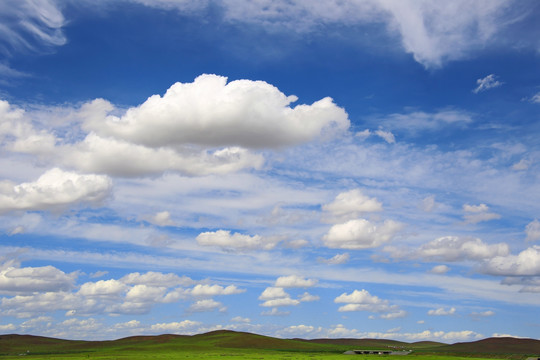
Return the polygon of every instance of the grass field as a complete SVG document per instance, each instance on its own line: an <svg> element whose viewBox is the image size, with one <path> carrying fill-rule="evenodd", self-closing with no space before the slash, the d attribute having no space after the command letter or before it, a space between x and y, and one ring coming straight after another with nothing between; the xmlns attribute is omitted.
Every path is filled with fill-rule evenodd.
<svg viewBox="0 0 540 360"><path fill-rule="evenodd" d="M88 359L113 360L163 360L202 359L215 360L219 359L258 360L311 360L316 359L335 360L453 360L502 359L522 360L530 356L537 356L540 351L540 341L532 339L487 339L476 342L449 345L435 342L407 343L389 340L365 339L324 339L307 341L299 339L287 340L253 334L227 331L218 331L192 336L169 335L132 337L111 341L73 341L25 335L0 335L0 360L15 359L79 360ZM368 349L372 350L405 349L414 350L410 355L344 355L343 352L352 349Z"/></svg>
<svg viewBox="0 0 540 360"><path fill-rule="evenodd" d="M314 360L318 359L325 360L342 360L346 359L355 360L375 360L384 358L386 360L479 360L484 358L431 355L409 355L403 356L395 355L344 355L341 353L308 353L251 349L240 351L175 351L152 353L131 352L127 351L115 352L110 353L106 352L100 353L55 355L55 354L46 355L4 356L0 357L2 359L15 359L64 360L81 360L85 359L106 360L183 360L187 359L194 360L200 359L215 360L232 359L245 360Z"/></svg>

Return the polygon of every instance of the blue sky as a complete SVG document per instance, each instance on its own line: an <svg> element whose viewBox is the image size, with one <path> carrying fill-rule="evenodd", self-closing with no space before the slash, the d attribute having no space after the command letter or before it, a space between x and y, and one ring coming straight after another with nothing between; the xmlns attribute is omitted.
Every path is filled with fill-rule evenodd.
<svg viewBox="0 0 540 360"><path fill-rule="evenodd" d="M540 5L533 1L366 1L129 0L117 1L7 0L0 7L0 333L23 333L76 339L111 339L138 334L193 334L222 328L283 337L371 337L409 341L432 340L450 343L494 336L538 337L540 280L540 64Z"/></svg>

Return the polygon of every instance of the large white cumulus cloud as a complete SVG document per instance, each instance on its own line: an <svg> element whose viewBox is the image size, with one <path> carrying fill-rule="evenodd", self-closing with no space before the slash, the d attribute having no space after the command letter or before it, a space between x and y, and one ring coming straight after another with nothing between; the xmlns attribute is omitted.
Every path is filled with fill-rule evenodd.
<svg viewBox="0 0 540 360"><path fill-rule="evenodd" d="M331 98L324 98L310 105L289 106L298 99L294 96L287 96L273 86L263 81L238 80L227 83L227 77L206 74L197 77L193 83L177 83L171 86L163 96L156 95L152 96L139 106L130 109L121 117L109 116L103 121L88 121L86 127L102 136L110 136L150 147L176 146L187 144L194 144L212 147L229 146L240 146L246 148L262 148L294 145L312 140L329 131L343 131L349 127L349 121L344 110L334 104Z"/></svg>
<svg viewBox="0 0 540 360"><path fill-rule="evenodd" d="M290 105L298 98L284 95L279 89L263 81L239 80L227 83L227 77L205 74L198 77L191 83L177 83L171 86L163 96L153 95L140 105L123 111L104 99L97 99L86 103L77 109L67 107L30 111L15 107L4 101L0 101L0 132L1 148L8 152L38 157L41 163L70 168L87 173L97 173L123 177L158 175L170 170L189 176L232 173L246 169L260 169L265 160L259 150L299 145L319 139L329 140L348 130L350 123L347 113L329 98L324 98L310 105Z"/></svg>

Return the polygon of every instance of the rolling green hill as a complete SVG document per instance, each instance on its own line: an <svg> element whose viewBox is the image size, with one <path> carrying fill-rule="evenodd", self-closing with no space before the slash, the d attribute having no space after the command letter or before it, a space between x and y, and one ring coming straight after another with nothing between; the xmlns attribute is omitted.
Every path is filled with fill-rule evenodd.
<svg viewBox="0 0 540 360"><path fill-rule="evenodd" d="M66 340L28 335L0 335L0 357L29 353L33 355L46 354L139 354L177 353L199 353L222 352L227 349L245 353L256 350L261 351L331 354L339 354L350 349L390 349L394 350L411 349L415 355L425 355L427 360L433 354L466 357L483 357L517 359L540 355L540 340L508 338L491 338L473 342L454 344L450 345L436 342L423 342L409 343L391 340L373 339L317 339L313 340L293 339L282 339L249 333L222 330L191 336L175 335L137 336L108 341L92 341Z"/></svg>

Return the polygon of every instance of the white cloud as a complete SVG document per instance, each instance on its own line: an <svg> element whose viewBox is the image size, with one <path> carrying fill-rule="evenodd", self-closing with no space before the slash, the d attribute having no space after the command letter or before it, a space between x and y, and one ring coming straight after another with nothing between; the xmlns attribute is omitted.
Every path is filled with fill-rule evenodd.
<svg viewBox="0 0 540 360"><path fill-rule="evenodd" d="M289 298L290 296L289 294L285 292L283 288L279 287L267 287L259 297L259 300L271 300L279 298Z"/></svg>
<svg viewBox="0 0 540 360"><path fill-rule="evenodd" d="M171 215L169 211L160 211L162 212L158 212L155 214L142 217L142 220L145 220L155 225L162 226L175 226L175 222L171 219Z"/></svg>
<svg viewBox="0 0 540 360"><path fill-rule="evenodd" d="M382 224L376 225L365 219L354 219L342 224L338 224L331 227L327 234L323 238L324 244L330 248L353 249L362 249L378 247L388 242L402 229L403 225L397 222L390 220L385 220Z"/></svg>
<svg viewBox="0 0 540 360"><path fill-rule="evenodd" d="M9 298L3 298L0 300L2 316L13 316L21 318L27 318L34 317L58 310L66 311L81 307L81 303L77 297L71 293L63 291L59 291L55 292L37 292L31 295L19 295ZM86 304L88 308L92 305L90 304Z"/></svg>
<svg viewBox="0 0 540 360"><path fill-rule="evenodd" d="M168 10L176 10L182 13L189 13L198 11L208 6L209 0L146 0L129 0L132 2L141 4L146 6L158 8Z"/></svg>
<svg viewBox="0 0 540 360"><path fill-rule="evenodd" d="M261 306L266 307L274 307L274 308L286 306L295 306L300 304L300 301L295 299L287 298L279 298L275 299L267 300L265 302L261 304Z"/></svg>
<svg viewBox="0 0 540 360"><path fill-rule="evenodd" d="M382 7L387 9L394 17L390 21L389 26L401 34L403 45L406 51L412 53L416 61L428 68L439 67L444 62L461 58L489 40L496 34L502 11L507 5L501 1L484 1L472 3L460 0L449 3L426 1L378 1Z"/></svg>
<svg viewBox="0 0 540 360"><path fill-rule="evenodd" d="M290 314L290 312L288 311L281 311L276 307L275 307L270 310L261 312L261 315L266 316L286 316Z"/></svg>
<svg viewBox="0 0 540 360"><path fill-rule="evenodd" d="M231 321L237 323L250 323L252 319L239 316L237 316L233 318L232 317Z"/></svg>
<svg viewBox="0 0 540 360"><path fill-rule="evenodd" d="M435 274L444 274L451 270L450 269L447 265L436 265L438 266L434 266L429 272Z"/></svg>
<svg viewBox="0 0 540 360"><path fill-rule="evenodd" d="M405 311L399 309L398 305L391 305L388 300L383 300L376 296L372 295L364 289L360 290L355 290L350 294L344 293L334 299L335 303L346 303L337 310L340 312L367 311L375 313L381 313L380 317L384 319L392 319L402 317L406 315Z"/></svg>
<svg viewBox="0 0 540 360"><path fill-rule="evenodd" d="M238 80L227 83L227 77L206 74L197 77L193 83L177 83L171 86L163 96L153 95L138 107L129 109L121 118L110 115L104 119L91 119L86 122L85 128L105 137L111 136L135 144L153 148L180 146L191 144L213 147L232 146L240 146L246 148L269 148L295 145L310 141L316 138L329 136L329 133L341 132L348 129L349 121L344 110L336 106L330 98L325 98L310 105L298 105L292 109L289 105L298 99L294 96L286 96L275 87L263 81Z"/></svg>
<svg viewBox="0 0 540 360"><path fill-rule="evenodd" d="M78 294L89 297L117 298L125 294L130 288L120 281L113 279L109 280L102 280L95 282L88 282L82 285L81 286L78 292Z"/></svg>
<svg viewBox="0 0 540 360"><path fill-rule="evenodd" d="M221 295L228 295L237 294L245 292L245 289L238 289L236 286L232 285L225 287L218 285L199 284L192 288L189 293L193 296L198 297L211 297Z"/></svg>
<svg viewBox="0 0 540 360"><path fill-rule="evenodd" d="M426 212L430 212L434 210L436 208L437 204L435 200L435 196L431 195L423 199L420 206L421 209Z"/></svg>
<svg viewBox="0 0 540 360"><path fill-rule="evenodd" d="M501 215L494 213L489 212L489 208L486 204L474 205L465 204L463 207L463 211L465 212L464 219L466 223L475 224L479 222L488 221L501 218Z"/></svg>
<svg viewBox="0 0 540 360"><path fill-rule="evenodd" d="M0 63L0 75L3 79L18 78L27 77L30 75L29 74L16 70L12 68L6 64ZM4 80L0 80L0 83L4 83L6 81Z"/></svg>
<svg viewBox="0 0 540 360"><path fill-rule="evenodd" d="M305 288L312 287L316 285L318 281L315 279L306 279L302 277L295 275L291 275L289 276L283 276L278 278L275 282L274 286L278 287L287 288Z"/></svg>
<svg viewBox="0 0 540 360"><path fill-rule="evenodd" d="M492 337L505 337L518 338L522 338L524 337L520 336L504 333L494 333L493 332Z"/></svg>
<svg viewBox="0 0 540 360"><path fill-rule="evenodd" d="M42 109L26 112L0 100L0 138L6 151L34 155L44 162L71 168L88 173L98 173L124 177L134 177L160 174L169 170L192 176L199 176L211 174L225 174L251 168L260 169L264 162L264 156L251 150L294 146L316 140L328 140L347 132L350 124L347 114L329 98L324 98L310 105L302 104L290 107L298 99L294 96L287 96L273 86L263 81L238 80L227 83L227 77L203 74L190 83L175 83L163 96L154 95L138 106L122 111L104 99L97 99L85 104L78 109L64 108L55 108L48 112ZM63 116L77 121L59 120Z"/></svg>
<svg viewBox="0 0 540 360"><path fill-rule="evenodd" d="M393 338L400 338L409 341L414 342L418 341L429 340L447 342L453 343L459 341L471 341L480 339L485 337L483 335L470 330L456 331L451 331L447 332L443 331L434 331L427 330L417 333L406 333L394 334Z"/></svg>
<svg viewBox="0 0 540 360"><path fill-rule="evenodd" d="M495 315L495 312L490 310L485 310L487 311L479 312L472 312L470 315L474 317L490 317Z"/></svg>
<svg viewBox="0 0 540 360"><path fill-rule="evenodd" d="M306 292L300 296L299 299L302 302L311 302L320 300L320 297L316 295L308 294L310 293Z"/></svg>
<svg viewBox="0 0 540 360"><path fill-rule="evenodd" d="M527 225L525 229L526 237L526 241L535 241L540 240L540 221L537 220L539 219L535 219Z"/></svg>
<svg viewBox="0 0 540 360"><path fill-rule="evenodd" d="M192 332L198 327L202 324L200 322L188 320L184 320L180 322L160 323L155 324L151 325L150 330L156 333L179 333Z"/></svg>
<svg viewBox="0 0 540 360"><path fill-rule="evenodd" d="M89 274L89 277L92 278L99 278L104 276L108 274L108 271L99 271Z"/></svg>
<svg viewBox="0 0 540 360"><path fill-rule="evenodd" d="M65 316L85 316L101 314L117 315L126 314L147 314L156 305L176 302L180 300L194 299L198 300L185 311L192 312L211 311L215 309L222 311L226 309L222 304L208 298L214 296L224 296L242 293L244 290L232 285L225 287L210 284L206 281L202 284L198 284L191 289L180 287L194 284L193 280L170 273L148 272L144 274L136 273L128 274L119 279L100 280L95 282L87 282L83 284L75 291L69 291L74 287L71 278L67 286L54 284L63 280L58 271L51 267L37 268L24 268L16 274L18 283L17 288L7 282L2 285L2 280L9 277L12 266L4 266L7 276L0 275L0 285L6 287L4 293L17 295L10 298L0 298L2 315L25 318L56 311L65 311ZM38 277L39 281L32 280L31 276Z"/></svg>
<svg viewBox="0 0 540 360"><path fill-rule="evenodd" d="M299 249L305 247L309 245L309 243L307 240L303 239L294 239L296 240L285 241L282 245L287 248L294 249Z"/></svg>
<svg viewBox="0 0 540 360"><path fill-rule="evenodd" d="M514 164L513 164L511 168L516 171L523 171L528 169L530 165L530 161L526 159L521 159L520 161Z"/></svg>
<svg viewBox="0 0 540 360"><path fill-rule="evenodd" d="M331 258L329 259L322 258L318 258L318 262L319 262L331 265L345 264L349 261L350 257L349 253L344 253L342 254L337 254Z"/></svg>
<svg viewBox="0 0 540 360"><path fill-rule="evenodd" d="M363 140L367 139L371 134L371 131L368 129L356 133L355 136Z"/></svg>
<svg viewBox="0 0 540 360"><path fill-rule="evenodd" d="M310 294L306 292L300 296L298 300L296 299L292 299L288 293L281 287L267 287L261 294L258 299L265 301L259 306L267 307L271 307L276 308L286 306L296 306L303 302L310 302L319 300L319 297ZM311 281L302 279L302 283L299 283L297 278L296 280L295 278L293 286L288 287L308 287L303 283L309 282ZM291 281L287 279L283 280L285 281L280 281L285 285L291 285ZM274 314L266 314L269 315L276 315Z"/></svg>
<svg viewBox="0 0 540 360"><path fill-rule="evenodd" d="M199 300L188 307L187 311L188 313L199 312L211 312L217 310L221 312L223 312L227 310L227 308L221 303L212 299L202 299L204 300Z"/></svg>
<svg viewBox="0 0 540 360"><path fill-rule="evenodd" d="M443 316L454 315L456 311L457 310L453 307L448 309L440 308L436 309L432 309L427 312L428 315L435 316Z"/></svg>
<svg viewBox="0 0 540 360"><path fill-rule="evenodd" d="M165 274L158 272L149 271L143 274L137 273L139 272L130 273L122 277L120 281L126 284L137 285L149 285L171 287L182 285L183 286L187 286L192 285L196 282L188 277L184 276L181 277L175 274L171 273Z"/></svg>
<svg viewBox="0 0 540 360"><path fill-rule="evenodd" d="M149 285L140 284L134 286L130 288L125 297L126 302L137 303L142 303L161 302L164 295L167 289L166 287L161 287Z"/></svg>
<svg viewBox="0 0 540 360"><path fill-rule="evenodd" d="M213 232L206 232L199 234L196 238L197 244L204 246L214 246L219 247L225 250L248 251L256 250L260 249L265 250L271 250L276 246L278 241L275 239L268 239L258 235L251 236L238 233L231 234L231 231L221 230Z"/></svg>
<svg viewBox="0 0 540 360"><path fill-rule="evenodd" d="M93 318L81 319L76 318L72 318L59 323L56 327L56 332L54 335L55 337L64 338L84 338L84 334L94 333L101 330L104 325L97 320Z"/></svg>
<svg viewBox="0 0 540 360"><path fill-rule="evenodd" d="M383 139L388 143L390 144L394 144L396 141L395 142L395 137L393 133L389 131L385 131L380 129L376 131L375 130L375 134Z"/></svg>
<svg viewBox="0 0 540 360"><path fill-rule="evenodd" d="M26 228L24 226L20 225L18 226L17 226L10 231L9 232L10 237L11 235L22 234L26 232Z"/></svg>
<svg viewBox="0 0 540 360"><path fill-rule="evenodd" d="M68 172L55 168L46 172L34 182L21 183L17 185L9 181L4 181L0 182L0 213L17 210L35 211L38 210L55 210L62 209L80 204L98 205L110 194L112 183L108 177L101 175L82 175L72 172Z"/></svg>
<svg viewBox="0 0 540 360"><path fill-rule="evenodd" d="M380 315L380 318L389 320L406 317L408 313L404 310L397 310L397 311L384 314Z"/></svg>
<svg viewBox="0 0 540 360"><path fill-rule="evenodd" d="M509 253L509 249L508 245L504 243L492 244L486 244L480 239L475 239L452 236L441 237L421 246L413 252L413 256L423 258L427 260L455 261L478 260L490 259L499 256L504 256ZM395 254L393 255L400 257L404 255ZM412 254L407 254L404 256L409 256Z"/></svg>
<svg viewBox="0 0 540 360"><path fill-rule="evenodd" d="M494 275L513 276L540 276L540 246L533 246L522 251L517 255L497 256L487 262L482 266L482 270L486 273Z"/></svg>
<svg viewBox="0 0 540 360"><path fill-rule="evenodd" d="M483 78L477 80L477 82L478 86L472 92L477 93L485 91L489 89L501 86L503 83L497 80L496 81L497 76L493 74L490 74Z"/></svg>
<svg viewBox="0 0 540 360"><path fill-rule="evenodd" d="M177 171L190 176L198 176L210 174L224 174L241 170L247 168L260 168L264 160L261 155L254 154L245 149L238 147L227 147L216 150L207 150L203 149L160 147L156 149L108 137L103 137L91 132L83 141L72 145L67 145L59 149L61 161L67 165L88 172L106 173L114 176L131 177L159 174L169 170ZM114 157L109 155L115 153Z"/></svg>
<svg viewBox="0 0 540 360"><path fill-rule="evenodd" d="M4 333L11 332L11 331L15 331L17 328L17 326L11 323L9 324L0 324L0 331Z"/></svg>
<svg viewBox="0 0 540 360"><path fill-rule="evenodd" d="M536 103L540 103L540 92L536 94L531 98L531 102Z"/></svg>
<svg viewBox="0 0 540 360"><path fill-rule="evenodd" d="M349 220L357 217L362 214L372 212L378 212L383 210L382 205L376 198L371 198L363 194L360 189L354 189L349 191L338 194L333 202L322 206L323 211L327 212L330 214L332 222Z"/></svg>
<svg viewBox="0 0 540 360"><path fill-rule="evenodd" d="M383 301L376 296L372 296L369 292L364 289L360 290L355 290L350 294L343 293L334 300L334 302L339 303L365 304L377 304Z"/></svg>
<svg viewBox="0 0 540 360"><path fill-rule="evenodd" d="M525 293L540 293L540 276L525 276L521 277L517 276L509 276L502 280L500 284L511 285L519 285L524 286L520 290L520 292Z"/></svg>
<svg viewBox="0 0 540 360"><path fill-rule="evenodd" d="M301 324L299 325L293 325L285 328L279 331L278 334L280 337L289 338L299 338L307 336L316 332L320 332L323 328L318 328L311 326Z"/></svg>
<svg viewBox="0 0 540 360"><path fill-rule="evenodd" d="M114 328L117 329L128 329L139 328L141 325L140 321L136 320L132 320L122 323L118 323L114 325Z"/></svg>
<svg viewBox="0 0 540 360"><path fill-rule="evenodd" d="M68 290L74 287L76 274L67 274L60 270L52 266L36 267L23 267L25 268L16 267L9 263L0 266L0 293L9 294L18 294L31 293L43 291L48 292L52 292Z"/></svg>

